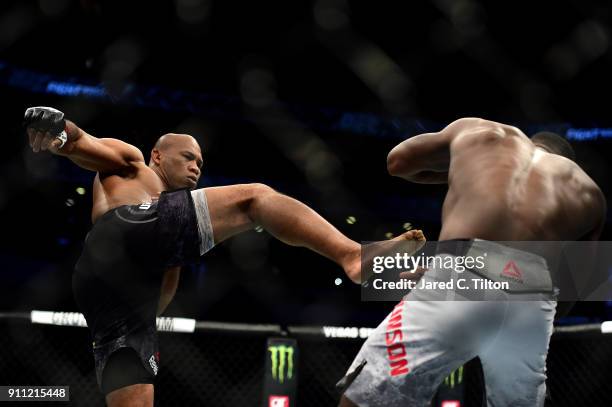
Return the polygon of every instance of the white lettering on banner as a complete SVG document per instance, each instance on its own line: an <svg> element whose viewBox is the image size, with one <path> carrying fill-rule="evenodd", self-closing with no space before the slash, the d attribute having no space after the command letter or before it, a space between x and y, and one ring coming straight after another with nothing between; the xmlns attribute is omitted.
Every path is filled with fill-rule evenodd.
<svg viewBox="0 0 612 407"><path fill-rule="evenodd" d="M78 313L70 312L54 312L52 315L51 324L55 325L66 326L77 326L86 327L87 325L84 318L82 314Z"/></svg>
<svg viewBox="0 0 612 407"><path fill-rule="evenodd" d="M339 327L323 326L323 333L326 338L367 338L371 333L374 329L373 328L357 327Z"/></svg>
<svg viewBox="0 0 612 407"><path fill-rule="evenodd" d="M32 323L53 325L62 326L88 327L84 317L81 313L71 312L64 312L42 311L33 310L30 314L30 319ZM158 330L168 332L184 332L191 333L195 331L196 321L193 319L169 317L161 317L156 320Z"/></svg>
<svg viewBox="0 0 612 407"><path fill-rule="evenodd" d="M156 323L157 321L157 330L160 331L165 331L172 332L174 329L174 325L173 318L165 317L158 317Z"/></svg>

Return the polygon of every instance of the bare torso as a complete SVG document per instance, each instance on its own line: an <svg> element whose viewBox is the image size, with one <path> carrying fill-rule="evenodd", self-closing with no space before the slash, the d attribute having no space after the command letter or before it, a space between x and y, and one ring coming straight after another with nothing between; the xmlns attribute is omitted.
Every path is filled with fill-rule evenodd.
<svg viewBox="0 0 612 407"><path fill-rule="evenodd" d="M593 231L600 214L593 210L593 204L599 202L599 189L591 179L572 161L537 148L524 134L514 127L488 122L476 127L467 122L466 126L450 129L457 132L450 146L449 188L443 207L443 224L439 240L459 238L477 238L500 241L575 240L586 237Z"/></svg>
<svg viewBox="0 0 612 407"><path fill-rule="evenodd" d="M92 223L95 223L97 219L108 211L123 205L132 205L152 201L158 198L160 193L165 190L164 185L158 174L143 162L136 162L129 170L122 174L97 174L94 180L93 189ZM177 289L181 266L174 266L166 269L161 284L160 304L158 311L158 316L164 310L171 301Z"/></svg>
<svg viewBox="0 0 612 407"><path fill-rule="evenodd" d="M124 174L97 174L94 181L93 190L92 222L95 222L102 215L110 210L123 205L133 205L151 201L157 199L159 195L164 189L164 184L156 173L143 162L134 164L134 167Z"/></svg>

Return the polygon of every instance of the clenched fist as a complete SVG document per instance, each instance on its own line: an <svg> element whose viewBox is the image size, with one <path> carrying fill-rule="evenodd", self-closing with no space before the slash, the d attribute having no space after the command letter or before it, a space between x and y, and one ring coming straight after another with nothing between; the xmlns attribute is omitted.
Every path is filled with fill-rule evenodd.
<svg viewBox="0 0 612 407"><path fill-rule="evenodd" d="M40 106L41 107L31 107L26 110L23 123L29 138L30 147L36 152L48 150L56 154L64 145L68 141L68 137L65 131L66 122L64 118L64 113L53 108Z"/></svg>

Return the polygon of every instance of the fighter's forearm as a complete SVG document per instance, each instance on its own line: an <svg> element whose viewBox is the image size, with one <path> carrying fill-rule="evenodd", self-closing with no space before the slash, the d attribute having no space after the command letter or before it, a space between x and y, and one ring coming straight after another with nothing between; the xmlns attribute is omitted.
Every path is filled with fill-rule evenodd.
<svg viewBox="0 0 612 407"><path fill-rule="evenodd" d="M79 166L85 169L98 172L103 171L107 166L105 160L100 152L99 139L86 133L82 129L77 129L81 136L74 144L65 147L69 148L65 151L60 151L60 154L68 158Z"/></svg>
<svg viewBox="0 0 612 407"><path fill-rule="evenodd" d="M78 145L81 138L84 137L93 137L81 129L74 123L66 119L65 130L68 136L68 140L66 144L62 148L58 150L56 154L60 155L65 156L73 160L78 159L79 149Z"/></svg>

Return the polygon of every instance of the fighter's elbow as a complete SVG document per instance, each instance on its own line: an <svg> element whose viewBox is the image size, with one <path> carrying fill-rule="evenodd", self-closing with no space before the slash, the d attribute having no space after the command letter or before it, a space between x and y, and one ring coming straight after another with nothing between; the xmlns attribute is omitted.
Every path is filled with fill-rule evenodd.
<svg viewBox="0 0 612 407"><path fill-rule="evenodd" d="M405 166L404 161L399 155L392 150L389 154L387 158L387 169L389 174L393 176L401 176L406 170Z"/></svg>

